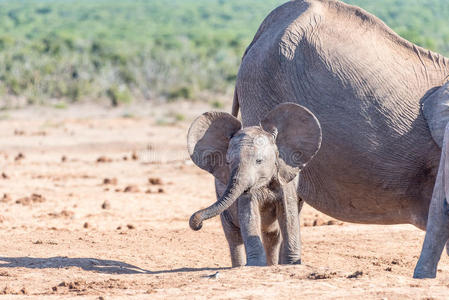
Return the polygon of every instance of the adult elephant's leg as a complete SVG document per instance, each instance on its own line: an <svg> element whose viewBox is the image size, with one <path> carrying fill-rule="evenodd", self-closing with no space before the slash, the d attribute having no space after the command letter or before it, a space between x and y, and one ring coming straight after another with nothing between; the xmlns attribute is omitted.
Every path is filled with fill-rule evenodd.
<svg viewBox="0 0 449 300"><path fill-rule="evenodd" d="M238 203L238 212L240 229L245 247L247 262L247 266L265 266L267 262L265 253L261 238L261 225L259 205L258 201L253 201L250 194L244 194L237 199Z"/></svg>
<svg viewBox="0 0 449 300"><path fill-rule="evenodd" d="M449 148L449 130L446 128L439 168L429 209L429 215L426 230L426 234L422 250L421 255L414 272L414 278L436 278L437 266L439 261L444 247L449 238L449 225L448 206L446 198L449 190L449 161L447 160Z"/></svg>
<svg viewBox="0 0 449 300"><path fill-rule="evenodd" d="M245 265L245 255L244 250L245 252L243 241L241 234L240 229L233 224L231 219L230 212L227 210L220 215L220 217L225 236L229 246L231 259L232 263L232 267L237 267Z"/></svg>
<svg viewBox="0 0 449 300"><path fill-rule="evenodd" d="M295 186L292 182L283 186L283 196L278 209L278 218L283 240L281 259L280 258L282 264L301 264L301 239L300 232L299 213L302 206L302 202L297 195Z"/></svg>
<svg viewBox="0 0 449 300"><path fill-rule="evenodd" d="M430 207L428 222L424 243L422 249L421 255L414 272L414 278L436 278L437 266L439 261L444 247L449 237L449 218L444 211L444 203L446 202L442 194L440 198L433 197Z"/></svg>

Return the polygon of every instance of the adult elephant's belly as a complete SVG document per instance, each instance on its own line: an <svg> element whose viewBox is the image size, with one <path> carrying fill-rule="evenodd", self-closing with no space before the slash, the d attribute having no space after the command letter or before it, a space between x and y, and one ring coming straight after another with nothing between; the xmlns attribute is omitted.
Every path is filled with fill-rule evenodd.
<svg viewBox="0 0 449 300"><path fill-rule="evenodd" d="M238 93L244 126L257 125L267 112L282 102L295 102L308 108L315 114L322 126L323 137L321 149L306 168L301 172L298 189L299 195L313 207L333 217L350 222L380 224L393 224L410 223L424 229L427 218L428 207L438 166L440 151L432 139L426 123L420 112L419 97L409 97L407 102L397 95L362 93L357 86L342 87L341 82L336 81L331 85L315 85L313 94L291 84L285 84L285 77L282 85L265 76L249 75L241 72L238 84ZM313 72L307 76L313 79ZM375 88L365 89L371 91Z"/></svg>
<svg viewBox="0 0 449 300"><path fill-rule="evenodd" d="M318 100L313 103L301 103L311 108L321 122L323 133L322 147L317 155L306 169L300 174L299 195L312 206L325 213L342 220L359 223L390 224L411 223L423 228L427 217L427 209L430 200L438 164L439 151L428 132L425 121L418 112L414 120L398 119L396 112L370 110L369 115L361 106L357 107L356 102L346 101L349 105L341 111L355 110L350 113L338 113L337 118L331 104L326 106ZM401 127L394 126L402 121Z"/></svg>

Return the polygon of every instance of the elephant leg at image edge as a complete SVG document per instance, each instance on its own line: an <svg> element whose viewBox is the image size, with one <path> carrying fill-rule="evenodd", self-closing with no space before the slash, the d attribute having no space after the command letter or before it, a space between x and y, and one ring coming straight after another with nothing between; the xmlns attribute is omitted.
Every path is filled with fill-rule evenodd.
<svg viewBox="0 0 449 300"><path fill-rule="evenodd" d="M447 198L449 189L449 161L446 159L449 151L449 127L446 127L443 144L439 168L430 205L425 238L420 257L414 272L414 278L436 278L437 266L441 256L443 249L449 238L449 222Z"/></svg>

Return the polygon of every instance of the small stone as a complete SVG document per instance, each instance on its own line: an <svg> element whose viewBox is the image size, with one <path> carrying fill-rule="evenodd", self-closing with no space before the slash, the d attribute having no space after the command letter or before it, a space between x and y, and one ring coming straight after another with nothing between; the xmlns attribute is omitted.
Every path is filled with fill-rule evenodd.
<svg viewBox="0 0 449 300"><path fill-rule="evenodd" d="M3 172L1 176L3 179L9 179L9 176L5 173Z"/></svg>
<svg viewBox="0 0 449 300"><path fill-rule="evenodd" d="M25 155L23 153L19 153L15 158L15 161L19 161L25 158Z"/></svg>
<svg viewBox="0 0 449 300"><path fill-rule="evenodd" d="M313 221L313 225L314 227L316 226L320 226L324 225L324 221L320 218L318 218Z"/></svg>
<svg viewBox="0 0 449 300"><path fill-rule="evenodd" d="M107 163L112 162L112 159L105 156L99 156L101 157L97 158L97 163Z"/></svg>
<svg viewBox="0 0 449 300"><path fill-rule="evenodd" d="M66 156L62 156L61 158L61 162L66 162L67 161L67 157Z"/></svg>
<svg viewBox="0 0 449 300"><path fill-rule="evenodd" d="M127 228L131 230L136 228L135 227L135 226L131 224L127 224Z"/></svg>
<svg viewBox="0 0 449 300"><path fill-rule="evenodd" d="M158 193L164 193L164 189L160 188L158 189Z"/></svg>
<svg viewBox="0 0 449 300"><path fill-rule="evenodd" d="M30 205L31 203L31 199L28 197L25 197L17 199L15 203L18 204L25 205L23 206L27 205Z"/></svg>
<svg viewBox="0 0 449 300"><path fill-rule="evenodd" d="M133 161L134 160L138 160L139 158L139 157L136 152L133 152L131 157Z"/></svg>
<svg viewBox="0 0 449 300"><path fill-rule="evenodd" d="M83 226L85 229L89 228L90 226L91 225L87 222L85 222Z"/></svg>
<svg viewBox="0 0 449 300"><path fill-rule="evenodd" d="M46 200L42 195L38 194L32 194L31 196L32 202L36 202L41 203L45 202Z"/></svg>
<svg viewBox="0 0 449 300"><path fill-rule="evenodd" d="M117 178L106 178L103 180L103 184L106 185L117 185L118 181Z"/></svg>
<svg viewBox="0 0 449 300"><path fill-rule="evenodd" d="M1 201L1 202L6 203L12 200L12 199L10 195L5 193L2 198Z"/></svg>
<svg viewBox="0 0 449 300"><path fill-rule="evenodd" d="M150 184L155 185L162 185L162 180L159 178L149 178L148 180Z"/></svg>
<svg viewBox="0 0 449 300"><path fill-rule="evenodd" d="M105 200L107 201L104 201L101 207L103 208L101 209L110 209L111 206L109 201Z"/></svg>
<svg viewBox="0 0 449 300"><path fill-rule="evenodd" d="M9 294L14 294L14 292L9 286L5 286L1 293L2 294L6 295Z"/></svg>
<svg viewBox="0 0 449 300"><path fill-rule="evenodd" d="M124 189L125 194L126 193L136 193L140 192L140 190L138 186L134 185L130 185L128 186Z"/></svg>

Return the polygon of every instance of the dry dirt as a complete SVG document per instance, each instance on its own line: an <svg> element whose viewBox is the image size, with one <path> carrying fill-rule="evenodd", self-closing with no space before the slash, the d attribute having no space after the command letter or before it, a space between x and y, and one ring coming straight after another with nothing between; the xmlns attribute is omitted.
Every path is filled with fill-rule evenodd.
<svg viewBox="0 0 449 300"><path fill-rule="evenodd" d="M191 299L256 299L291 298L438 299L449 298L449 259L445 253L439 265L438 278L434 280L415 280L411 277L425 234L410 225L388 226L358 225L338 222L306 206L302 214L303 265L231 269L227 244L217 218L206 222L200 232L192 232L188 226L188 217L196 210L214 202L213 178L190 163L185 148L186 129L193 116L211 108L203 106L178 103L169 106L126 107L112 110L87 106L72 107L62 110L47 108L30 108L25 110L0 112L0 296L7 298L15 297L112 299L125 297L148 299L184 298ZM218 278L206 277L217 272Z"/></svg>

